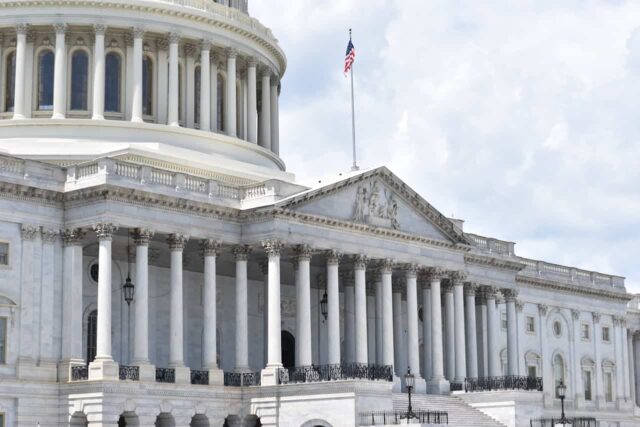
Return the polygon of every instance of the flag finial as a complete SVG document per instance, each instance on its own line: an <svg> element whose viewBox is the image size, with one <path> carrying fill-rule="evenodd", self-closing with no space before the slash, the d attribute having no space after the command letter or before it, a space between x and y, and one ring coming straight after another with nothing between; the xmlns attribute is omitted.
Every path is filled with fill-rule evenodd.
<svg viewBox="0 0 640 427"><path fill-rule="evenodd" d="M349 35L351 41L352 34L352 30L353 29L349 28Z"/></svg>

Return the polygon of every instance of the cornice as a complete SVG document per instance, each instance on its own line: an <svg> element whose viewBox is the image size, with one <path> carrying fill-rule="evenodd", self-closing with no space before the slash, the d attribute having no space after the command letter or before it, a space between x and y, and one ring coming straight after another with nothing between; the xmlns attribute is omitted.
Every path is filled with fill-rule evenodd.
<svg viewBox="0 0 640 427"><path fill-rule="evenodd" d="M23 0L19 1L6 1L0 2L0 9L21 8L65 7L94 8L98 11L106 9L116 9L125 10L135 13L145 13L183 19L212 26L225 31L230 31L256 43L265 49L279 62L280 74L284 74L287 63L284 53L277 44L277 39L269 40L251 30L255 19L247 16L250 22L244 24L247 28L243 28L243 23L228 19L221 20L224 16L197 9L189 8L167 2L157 2L141 1L133 2L129 0L111 0L107 1L99 0ZM260 23L266 32L272 32L269 28ZM236 13L244 14L238 10Z"/></svg>
<svg viewBox="0 0 640 427"><path fill-rule="evenodd" d="M61 208L63 207L63 193L55 191L43 189L17 184L6 182L0 182L0 197L8 199L29 202L34 202L48 207Z"/></svg>
<svg viewBox="0 0 640 427"><path fill-rule="evenodd" d="M574 294L578 293L583 295L600 297L618 301L627 302L633 298L633 295L626 293L626 291L613 291L605 289L589 287L584 285L575 285L548 280L546 279L519 275L515 277L517 283L524 284L540 288Z"/></svg>
<svg viewBox="0 0 640 427"><path fill-rule="evenodd" d="M523 270L526 266L525 264L518 262L494 257L471 253L464 254L465 263L494 267L517 272Z"/></svg>

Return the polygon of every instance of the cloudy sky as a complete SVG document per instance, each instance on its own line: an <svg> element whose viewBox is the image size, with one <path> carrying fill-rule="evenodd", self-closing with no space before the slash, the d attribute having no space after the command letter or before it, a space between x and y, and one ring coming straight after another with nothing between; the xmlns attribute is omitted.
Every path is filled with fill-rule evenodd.
<svg viewBox="0 0 640 427"><path fill-rule="evenodd" d="M540 0L536 1L374 0L251 0L249 12L273 29L289 59L281 99L281 154L290 169L305 183L317 177L348 170L351 162L349 80L341 74L349 27L353 28L357 57L355 66L358 151L361 167L385 165L445 214L466 220L465 230L516 242L516 254L627 277L627 289L640 293L640 1Z"/></svg>

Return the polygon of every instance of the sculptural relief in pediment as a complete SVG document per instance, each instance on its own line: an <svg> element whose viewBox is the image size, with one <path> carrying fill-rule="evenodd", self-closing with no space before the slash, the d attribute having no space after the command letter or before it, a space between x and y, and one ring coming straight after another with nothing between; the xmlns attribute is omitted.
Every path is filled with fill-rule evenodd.
<svg viewBox="0 0 640 427"><path fill-rule="evenodd" d="M394 229L400 229L400 225L398 219L398 203L392 191L381 187L378 180L373 180L359 185L356 193L353 220L357 222Z"/></svg>

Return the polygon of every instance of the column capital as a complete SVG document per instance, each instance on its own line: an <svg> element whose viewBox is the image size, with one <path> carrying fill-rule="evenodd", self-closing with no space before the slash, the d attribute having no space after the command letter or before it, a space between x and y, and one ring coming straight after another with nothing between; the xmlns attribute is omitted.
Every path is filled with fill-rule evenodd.
<svg viewBox="0 0 640 427"><path fill-rule="evenodd" d="M61 234L64 246L81 246L81 241L85 238L86 232L80 228L76 228L74 229L66 229L61 231Z"/></svg>
<svg viewBox="0 0 640 427"><path fill-rule="evenodd" d="M103 24L94 24L93 27L95 36L96 35L105 35L106 31L106 26Z"/></svg>
<svg viewBox="0 0 640 427"><path fill-rule="evenodd" d="M211 49L211 41L207 39L201 39L200 42L199 41L201 51L210 51Z"/></svg>
<svg viewBox="0 0 640 427"><path fill-rule="evenodd" d="M284 247L284 243L278 239L266 239L261 241L261 244L268 256L280 256L281 251Z"/></svg>
<svg viewBox="0 0 640 427"><path fill-rule="evenodd" d="M409 263L410 264L406 264L402 267L405 273L405 278L408 279L416 279L419 271L419 267L417 264Z"/></svg>
<svg viewBox="0 0 640 427"><path fill-rule="evenodd" d="M598 312L593 312L592 315L593 321L596 325L597 324L600 322L601 314Z"/></svg>
<svg viewBox="0 0 640 427"><path fill-rule="evenodd" d="M468 296L475 296L479 289L479 285L477 283L473 282L466 282L464 285L464 294Z"/></svg>
<svg viewBox="0 0 640 427"><path fill-rule="evenodd" d="M341 253L336 250L327 250L325 253L326 260L328 265L335 265L339 264L340 258L342 257L342 253Z"/></svg>
<svg viewBox="0 0 640 427"><path fill-rule="evenodd" d="M392 293L402 293L404 289L404 284L402 280L398 277L394 277L393 279L392 277Z"/></svg>
<svg viewBox="0 0 640 427"><path fill-rule="evenodd" d="M519 292L515 289L507 288L503 288L502 290L501 288L501 292L507 302L515 302Z"/></svg>
<svg viewBox="0 0 640 427"><path fill-rule="evenodd" d="M449 275L451 281L454 286L462 286L467 277L467 276L466 272L457 270L459 271L451 271Z"/></svg>
<svg viewBox="0 0 640 427"><path fill-rule="evenodd" d="M354 268L356 269L365 270L369 262L369 258L363 254L353 255Z"/></svg>
<svg viewBox="0 0 640 427"><path fill-rule="evenodd" d="M189 237L183 234L177 233L173 233L168 236L166 240L172 252L179 251L183 251L189 239Z"/></svg>
<svg viewBox="0 0 640 427"><path fill-rule="evenodd" d="M538 304L538 310L540 315L542 316L546 316L548 311L548 306L545 304Z"/></svg>
<svg viewBox="0 0 640 427"><path fill-rule="evenodd" d="M21 23L23 24L18 24L15 26L16 32L19 35L24 35L26 36L29 30L29 24L27 24Z"/></svg>
<svg viewBox="0 0 640 427"><path fill-rule="evenodd" d="M43 243L50 244L52 244L56 242L60 233L59 230L43 228L41 234Z"/></svg>
<svg viewBox="0 0 640 427"><path fill-rule="evenodd" d="M22 224L21 227L21 237L23 241L34 241L39 231L39 226L27 224Z"/></svg>
<svg viewBox="0 0 640 427"><path fill-rule="evenodd" d="M144 37L145 31L143 28L139 27L132 27L131 29L131 33L134 39L140 39Z"/></svg>
<svg viewBox="0 0 640 427"><path fill-rule="evenodd" d="M154 235L154 231L147 228L135 228L132 234L134 242L136 246L148 246L150 240Z"/></svg>
<svg viewBox="0 0 640 427"><path fill-rule="evenodd" d="M273 72L270 67L266 67L266 66L260 68L260 74L261 78L269 78L269 79L273 76Z"/></svg>
<svg viewBox="0 0 640 427"><path fill-rule="evenodd" d="M576 309L571 309L571 312L573 320L579 320L580 316L580 310Z"/></svg>
<svg viewBox="0 0 640 427"><path fill-rule="evenodd" d="M188 57L194 56L196 50L195 45L194 45L190 43L187 43L183 45L184 54L187 58Z"/></svg>
<svg viewBox="0 0 640 427"><path fill-rule="evenodd" d="M443 294L449 293L453 293L454 289L454 285L452 280L450 278L449 280L443 281L441 283L441 289Z"/></svg>
<svg viewBox="0 0 640 427"><path fill-rule="evenodd" d="M67 24L65 23L56 23L53 25L56 35L64 35L66 32L68 28Z"/></svg>
<svg viewBox="0 0 640 427"><path fill-rule="evenodd" d="M626 322L625 318L622 316L615 316L614 314L613 318L613 322L614 326L624 326L624 325Z"/></svg>
<svg viewBox="0 0 640 427"><path fill-rule="evenodd" d="M221 241L220 240L209 238L211 239L204 239L199 242L201 252L203 257L212 256L218 256L221 245Z"/></svg>
<svg viewBox="0 0 640 427"><path fill-rule="evenodd" d="M516 302L515 303L517 312L522 312L524 308L524 302L520 300L516 300Z"/></svg>
<svg viewBox="0 0 640 427"><path fill-rule="evenodd" d="M179 44L179 43L181 39L181 34L176 32L170 32L169 34L168 32L167 39L169 44Z"/></svg>
<svg viewBox="0 0 640 427"><path fill-rule="evenodd" d="M234 59L237 57L238 53L238 51L234 48L227 48L225 51L227 59Z"/></svg>
<svg viewBox="0 0 640 427"><path fill-rule="evenodd" d="M296 246L295 245L293 258L298 262L302 260L307 261L311 259L312 255L310 246L307 244L301 244Z"/></svg>
<svg viewBox="0 0 640 427"><path fill-rule="evenodd" d="M236 262L237 261L247 261L249 255L252 251L252 247L249 245L238 245L234 247L232 251L235 257Z"/></svg>
<svg viewBox="0 0 640 427"><path fill-rule="evenodd" d="M437 267L429 267L424 270L425 275L430 282L436 281L440 281L442 278L446 277L447 273L444 269Z"/></svg>
<svg viewBox="0 0 640 427"><path fill-rule="evenodd" d="M164 37L159 37L161 38L156 39L156 46L158 50L167 51L169 46L169 42L168 38Z"/></svg>
<svg viewBox="0 0 640 427"><path fill-rule="evenodd" d="M99 241L110 241L114 232L119 228L111 223L99 223L94 225L93 224L93 229L96 234Z"/></svg>
<svg viewBox="0 0 640 427"><path fill-rule="evenodd" d="M482 285L482 289L483 293L487 300L491 299L496 300L497 296L497 288L493 286L487 285L483 286Z"/></svg>
<svg viewBox="0 0 640 427"><path fill-rule="evenodd" d="M393 259L387 258L382 260L379 263L379 269L381 274L391 274L394 266L395 266L395 262Z"/></svg>
<svg viewBox="0 0 640 427"><path fill-rule="evenodd" d="M343 283L343 286L354 286L355 282L355 276L353 271L351 270L340 271L340 278Z"/></svg>
<svg viewBox="0 0 640 427"><path fill-rule="evenodd" d="M250 68L256 68L258 63L256 59L256 58L251 56L247 58L247 67Z"/></svg>

